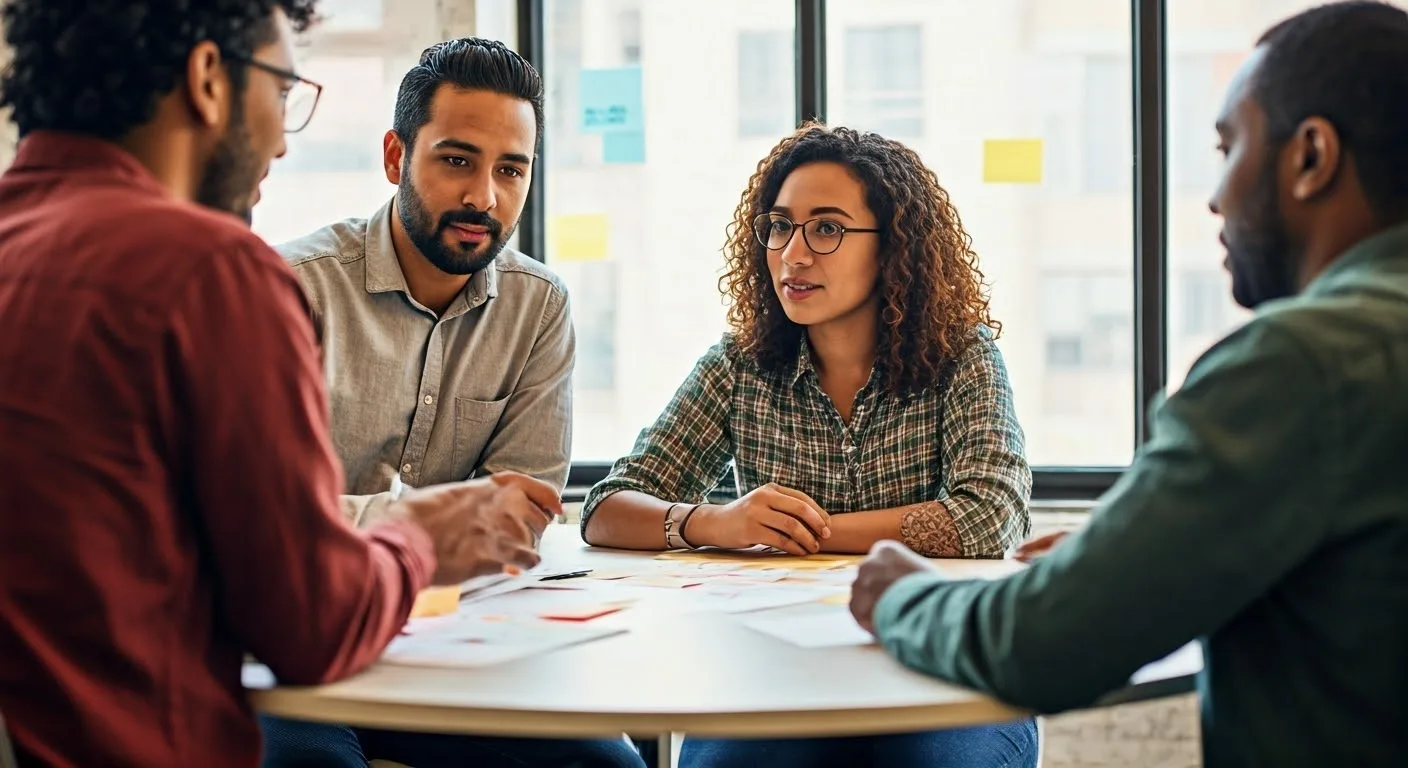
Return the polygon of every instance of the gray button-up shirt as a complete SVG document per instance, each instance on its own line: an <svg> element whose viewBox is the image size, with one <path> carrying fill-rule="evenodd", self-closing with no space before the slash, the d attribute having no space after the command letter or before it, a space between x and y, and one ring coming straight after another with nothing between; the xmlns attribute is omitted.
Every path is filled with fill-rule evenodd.
<svg viewBox="0 0 1408 768"><path fill-rule="evenodd" d="M333 441L346 471L345 510L353 521L364 525L378 516L396 472L407 485L420 486L459 480L500 470L517 470L563 488L568 473L571 436L571 376L576 343L564 284L542 264L509 249L473 278L440 318L411 298L392 243L390 202L368 219L349 219L278 247L306 289L322 344L331 411Z"/></svg>

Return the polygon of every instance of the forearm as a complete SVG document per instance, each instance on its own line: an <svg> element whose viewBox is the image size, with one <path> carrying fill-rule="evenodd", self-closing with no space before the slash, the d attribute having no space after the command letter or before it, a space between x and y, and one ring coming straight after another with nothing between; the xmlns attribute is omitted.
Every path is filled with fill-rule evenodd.
<svg viewBox="0 0 1408 768"><path fill-rule="evenodd" d="M828 552L858 554L867 552L876 542L887 539L898 540L926 557L959 557L963 555L962 543L952 517L941 502L924 502L903 507L835 515L831 519L831 537L822 541L822 550Z"/></svg>
<svg viewBox="0 0 1408 768"><path fill-rule="evenodd" d="M643 550L662 550L666 548L664 522L671 503L642 492L626 490L616 492L605 498L593 509L584 529L584 539L589 545L622 549Z"/></svg>

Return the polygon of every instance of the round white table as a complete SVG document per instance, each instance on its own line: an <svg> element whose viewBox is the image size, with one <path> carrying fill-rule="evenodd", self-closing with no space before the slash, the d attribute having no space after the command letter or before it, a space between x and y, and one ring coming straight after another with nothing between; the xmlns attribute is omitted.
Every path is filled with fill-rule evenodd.
<svg viewBox="0 0 1408 768"><path fill-rule="evenodd" d="M296 719L408 731L538 737L611 737L623 734L661 736L661 765L669 766L671 732L718 737L813 737L921 731L1011 720L1030 714L987 696L910 671L888 657L878 645L804 649L741 625L746 615L714 613L661 614L632 608L592 621L626 626L628 632L541 655L480 668L430 668L378 664L347 680L314 688L277 686L266 668L253 663L245 668L245 681L255 707L264 713ZM587 548L572 525L551 525L541 545L545 563L555 568L585 567L607 571L646 569L655 554ZM1024 566L1010 561L941 560L941 567L956 578L1002 576ZM839 609L817 603L773 610L770 615Z"/></svg>

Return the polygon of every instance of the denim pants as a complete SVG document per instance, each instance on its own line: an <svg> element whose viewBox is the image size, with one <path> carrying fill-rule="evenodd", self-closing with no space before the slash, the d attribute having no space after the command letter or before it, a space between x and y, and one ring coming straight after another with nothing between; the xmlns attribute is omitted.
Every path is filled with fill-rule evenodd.
<svg viewBox="0 0 1408 768"><path fill-rule="evenodd" d="M565 739L536 739L416 733L357 728L260 716L264 750L262 768L365 768L371 759L384 759L419 768L644 768L644 762L634 748L622 739L583 740Z"/></svg>
<svg viewBox="0 0 1408 768"><path fill-rule="evenodd" d="M1024 719L1011 723L907 734L809 739L760 739L756 740L684 739L679 768L816 768L861 768L868 766L891 768L1037 768L1038 740L1034 719Z"/></svg>

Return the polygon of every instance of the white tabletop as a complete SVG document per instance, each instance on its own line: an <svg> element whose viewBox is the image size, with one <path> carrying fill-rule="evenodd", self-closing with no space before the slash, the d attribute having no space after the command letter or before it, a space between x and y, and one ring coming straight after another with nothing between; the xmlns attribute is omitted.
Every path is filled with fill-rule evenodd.
<svg viewBox="0 0 1408 768"><path fill-rule="evenodd" d="M712 613L662 614L630 609L594 621L616 623L628 632L538 656L481 668L427 668L378 664L349 680L314 688L277 687L263 666L248 664L244 677L255 707L265 713L299 719L411 731L552 737L600 737L628 733L642 735L684 731L698 736L793 737L917 731L1009 720L1028 714L984 695L907 670L874 645L804 649L741 625L744 615ZM541 545L546 565L619 570L644 567L653 554L585 548L572 525L551 526ZM997 577L1023 567L1010 561L942 560L943 568L956 577ZM777 609L771 613L833 610L838 607L818 604ZM1166 677L1197 671L1185 662L1151 676Z"/></svg>

